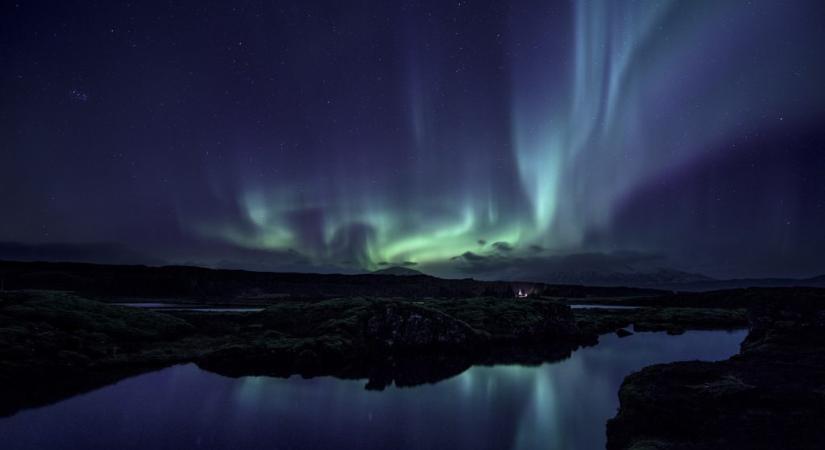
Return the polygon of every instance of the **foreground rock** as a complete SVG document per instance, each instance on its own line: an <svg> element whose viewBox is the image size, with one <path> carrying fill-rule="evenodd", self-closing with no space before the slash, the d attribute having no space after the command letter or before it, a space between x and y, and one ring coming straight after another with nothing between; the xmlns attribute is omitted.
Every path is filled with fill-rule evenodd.
<svg viewBox="0 0 825 450"><path fill-rule="evenodd" d="M438 348L455 349L466 348L474 342L480 340L477 331L462 321L436 310L427 309L403 303L387 303L373 308L365 322L364 331L364 339L373 347L387 352L400 351L410 351L425 348Z"/></svg>
<svg viewBox="0 0 825 450"><path fill-rule="evenodd" d="M635 334L623 328L618 328L615 332L616 335L621 338L627 337L632 335Z"/></svg>
<svg viewBox="0 0 825 450"><path fill-rule="evenodd" d="M607 424L608 449L825 449L825 321L825 293L808 290L804 294L761 302L750 311L752 328L738 355L728 360L719 362L683 362L650 366L626 378L619 393L621 405L619 414Z"/></svg>
<svg viewBox="0 0 825 450"><path fill-rule="evenodd" d="M247 328L223 346L198 358L197 363L203 368L229 376L256 374L285 376L293 374L369 378L369 388L379 388L391 383L407 385L434 381L454 375L477 363L510 360L523 363L537 363L566 356L582 343L590 342L596 337L584 334L577 328L569 308L558 303L547 301L523 301L489 298L412 301L355 298L308 302L286 302L271 307L259 314L249 316L250 323Z"/></svg>

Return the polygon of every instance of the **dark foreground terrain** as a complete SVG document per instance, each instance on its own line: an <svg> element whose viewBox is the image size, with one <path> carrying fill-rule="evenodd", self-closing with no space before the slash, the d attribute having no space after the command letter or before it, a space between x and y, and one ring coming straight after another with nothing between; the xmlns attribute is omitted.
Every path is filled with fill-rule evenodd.
<svg viewBox="0 0 825 450"><path fill-rule="evenodd" d="M651 366L626 378L620 393L621 409L607 427L609 448L823 448L825 415L825 291L807 288L745 289L697 294L650 293L633 297L605 295L623 291L602 290L591 294L583 287L557 287L525 300L506 296L408 297L279 295L263 290L254 303L264 309L251 312L206 312L182 309L142 309L115 304L131 297L104 295L88 287L77 292L33 290L0 291L0 415L13 414L21 409L51 403L139 373L187 361L223 375L318 376L367 379L366 389L382 389L388 385L409 386L450 378L477 364L539 364L568 357L577 347L597 344L599 335L612 332L624 337L640 331L665 331L675 335L687 330L751 328L740 354L722 363L688 362ZM635 309L571 309L568 305L589 296L591 302L643 306ZM186 304L218 302L215 296L151 297L153 302ZM386 274L378 282L410 289L409 283L439 285L440 280L385 280ZM118 287L116 282L106 289L135 291L143 279ZM64 274L39 274L50 286ZM342 279L344 284L333 289L352 289L353 280ZM209 285L219 291L236 283ZM29 277L27 287L39 285ZM237 296L226 303L238 305ZM306 287L291 287L304 293Z"/></svg>
<svg viewBox="0 0 825 450"><path fill-rule="evenodd" d="M473 364L503 362L536 364L565 357L579 345L596 342L596 334L579 330L570 307L553 301L482 298L417 301L360 297L324 300L283 300L257 313L203 313L192 311L163 312L120 306L55 291L8 291L0 294L0 414L10 414L20 408L46 403L135 373L177 363L194 362L207 369L227 375L330 375L370 379L368 387L378 389L388 384L409 385L435 381L460 373Z"/></svg>
<svg viewBox="0 0 825 450"><path fill-rule="evenodd" d="M320 375L368 379L367 389L381 389L391 383L402 386L433 382L456 375L475 364L536 364L565 358L579 346L596 344L599 335L635 324L637 330L666 330L677 334L687 328L742 328L746 324L743 310L673 308L644 308L636 310L575 310L555 300L478 297L458 299L435 298L415 300L358 297L317 300L283 299L258 312L234 313L212 313L189 310L152 310L122 306L58 291L0 291L0 414L10 414L21 408L47 403L147 370L184 362L195 362L203 368L229 376L264 374L273 376Z"/></svg>
<svg viewBox="0 0 825 450"><path fill-rule="evenodd" d="M750 332L737 356L721 362L682 362L650 366L626 378L620 390L620 412L607 426L608 449L825 449L825 308L823 304L825 297L821 291L772 289L747 292L754 304L749 308Z"/></svg>

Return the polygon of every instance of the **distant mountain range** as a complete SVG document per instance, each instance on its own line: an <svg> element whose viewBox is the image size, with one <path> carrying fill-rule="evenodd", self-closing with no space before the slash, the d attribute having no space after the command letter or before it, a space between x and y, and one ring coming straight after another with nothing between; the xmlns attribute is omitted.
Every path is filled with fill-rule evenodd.
<svg viewBox="0 0 825 450"><path fill-rule="evenodd" d="M654 271L622 272L580 271L574 272L554 272L548 274L538 281L553 284L572 284L592 286L621 286L683 291L704 291L752 287L825 287L825 275L808 278L761 278L717 279L700 274L668 269L659 269Z"/></svg>
<svg viewBox="0 0 825 450"><path fill-rule="evenodd" d="M660 269L652 271L639 271L615 272L588 270L567 272L559 271L547 274L539 281L555 284L576 284L596 286L621 286L644 287L656 287L689 284L698 284L718 281L712 278L699 274L667 269Z"/></svg>
<svg viewBox="0 0 825 450"><path fill-rule="evenodd" d="M641 269L630 265L604 264L565 259L546 268L548 272L534 271L502 280L508 283L524 281L556 285L570 285L600 287L622 287L684 291L703 291L750 287L825 287L825 275L806 278L761 278L717 279L700 274L664 268L651 268ZM101 264L139 264L151 266L162 266L164 261L150 257L118 244L99 243L95 244L70 244L64 243L42 244L25 244L0 241L0 260L17 261L83 262ZM437 278L412 268L404 266L391 266L368 273L372 275L389 275L401 277L425 276L431 278ZM496 278L493 272L481 278L491 280Z"/></svg>
<svg viewBox="0 0 825 450"><path fill-rule="evenodd" d="M445 279L423 274L408 268L387 268L384 273L352 274L336 274L261 272L182 266L113 265L60 262L0 261L0 290L39 289L75 291L90 295L135 298L194 298L202 302L226 304L266 304L286 298L330 298L359 296L380 297L427 298L514 297L518 289L528 290L535 295L572 298L597 297L617 297L661 295L663 291L639 288L560 285L503 281L485 281L470 279Z"/></svg>
<svg viewBox="0 0 825 450"><path fill-rule="evenodd" d="M427 275L420 271L406 267L398 266L394 266L383 269L377 270L372 272L372 274L381 275L409 276Z"/></svg>
<svg viewBox="0 0 825 450"><path fill-rule="evenodd" d="M825 275L821 275L816 277L804 278L758 278L724 279L725 280L712 279L705 281L687 282L668 284L667 283L654 286L660 289L665 289L687 291L704 291L752 287L812 287L825 288Z"/></svg>

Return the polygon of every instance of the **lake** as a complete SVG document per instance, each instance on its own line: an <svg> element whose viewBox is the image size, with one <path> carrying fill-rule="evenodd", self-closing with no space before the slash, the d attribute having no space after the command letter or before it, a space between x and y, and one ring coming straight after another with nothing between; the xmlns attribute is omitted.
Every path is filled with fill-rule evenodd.
<svg viewBox="0 0 825 450"><path fill-rule="evenodd" d="M364 390L365 380L344 380L328 377L310 379L257 377L228 378L199 369L195 364L176 366L141 375L48 406L26 410L0 420L1 447L7 450L33 449L372 449L604 449L606 420L615 415L618 404L617 393L624 376L650 364L692 359L721 360L735 354L747 331L731 331L689 331L676 337L660 333L639 333L621 339L612 334L601 336L599 345L575 351L569 359L533 367L509 365L475 366L458 375L437 383L404 388L390 387L381 392Z"/></svg>

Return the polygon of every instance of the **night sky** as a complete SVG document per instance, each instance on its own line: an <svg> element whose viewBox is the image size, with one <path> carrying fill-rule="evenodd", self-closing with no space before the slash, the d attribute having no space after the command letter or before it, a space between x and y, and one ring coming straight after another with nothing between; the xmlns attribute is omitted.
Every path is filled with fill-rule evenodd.
<svg viewBox="0 0 825 450"><path fill-rule="evenodd" d="M21 2L3 2L0 24L0 238L6 245L73 244L119 253L123 262L183 263L264 270L355 272L401 264L445 276L540 279L546 271L672 268L719 277L816 275L825 271L825 1L811 1L329 1Z"/></svg>

